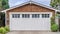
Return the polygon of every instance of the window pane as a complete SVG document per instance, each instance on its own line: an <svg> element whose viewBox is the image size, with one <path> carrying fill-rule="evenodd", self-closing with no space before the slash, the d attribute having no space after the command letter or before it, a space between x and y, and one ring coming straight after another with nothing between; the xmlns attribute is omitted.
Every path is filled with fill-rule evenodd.
<svg viewBox="0 0 60 34"><path fill-rule="evenodd" d="M27 14L27 18L30 18L30 14Z"/></svg>
<svg viewBox="0 0 60 34"><path fill-rule="evenodd" d="M30 18L30 14L22 14L22 18Z"/></svg>
<svg viewBox="0 0 60 34"><path fill-rule="evenodd" d="M50 16L48 13L47 15L48 19Z"/></svg>
<svg viewBox="0 0 60 34"><path fill-rule="evenodd" d="M17 14L14 14L15 18L17 18Z"/></svg>
<svg viewBox="0 0 60 34"><path fill-rule="evenodd" d="M47 14L45 14L45 18L47 18Z"/></svg>
<svg viewBox="0 0 60 34"><path fill-rule="evenodd" d="M49 18L49 14L42 14L42 18Z"/></svg>
<svg viewBox="0 0 60 34"><path fill-rule="evenodd" d="M40 16L40 14L38 14L38 19Z"/></svg>
<svg viewBox="0 0 60 34"><path fill-rule="evenodd" d="M42 14L42 18L46 17L44 16L46 15Z"/></svg>
<svg viewBox="0 0 60 34"><path fill-rule="evenodd" d="M12 14L12 18L20 18L20 14Z"/></svg>
<svg viewBox="0 0 60 34"><path fill-rule="evenodd" d="M40 14L32 14L32 18L39 18L40 16Z"/></svg>
<svg viewBox="0 0 60 34"><path fill-rule="evenodd" d="M24 18L24 16L26 15L22 14L22 18Z"/></svg>
<svg viewBox="0 0 60 34"><path fill-rule="evenodd" d="M14 14L12 14L12 18L14 18Z"/></svg>
<svg viewBox="0 0 60 34"><path fill-rule="evenodd" d="M16 14L19 16L16 17L20 18L20 14Z"/></svg>
<svg viewBox="0 0 60 34"><path fill-rule="evenodd" d="M34 16L36 15L32 14L32 18L36 17Z"/></svg>

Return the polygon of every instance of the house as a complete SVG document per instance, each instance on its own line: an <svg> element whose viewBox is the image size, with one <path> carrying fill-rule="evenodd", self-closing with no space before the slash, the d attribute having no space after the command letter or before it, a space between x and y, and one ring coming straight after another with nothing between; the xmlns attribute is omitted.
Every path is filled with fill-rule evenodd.
<svg viewBox="0 0 60 34"><path fill-rule="evenodd" d="M22 31L26 31L26 30L30 31L34 30L32 31L51 31L50 26L51 28L50 18L55 15L55 13L56 9L50 7L36 2L32 1L28 1L28 2L23 3L19 5L12 7L1 12L5 12L6 16L5 14L6 22L5 20L6 23L5 24L9 26L11 31L15 31L13 30L19 31L17 30Z"/></svg>

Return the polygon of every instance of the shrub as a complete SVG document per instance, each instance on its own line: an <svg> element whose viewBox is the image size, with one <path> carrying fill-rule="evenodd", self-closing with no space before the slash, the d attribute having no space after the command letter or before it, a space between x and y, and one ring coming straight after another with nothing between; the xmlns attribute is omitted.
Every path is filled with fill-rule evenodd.
<svg viewBox="0 0 60 34"><path fill-rule="evenodd" d="M55 21L55 17L53 16L51 19L51 31L56 32L57 32L59 28L58 27L58 26Z"/></svg>
<svg viewBox="0 0 60 34"><path fill-rule="evenodd" d="M1 26L0 31L1 34L5 34L10 31L8 26L4 26L6 27L2 27Z"/></svg>
<svg viewBox="0 0 60 34"><path fill-rule="evenodd" d="M11 31L10 30L8 26L6 26L4 27L7 32Z"/></svg>
<svg viewBox="0 0 60 34"><path fill-rule="evenodd" d="M53 24L51 27L51 30L54 32L58 31L58 25L57 24Z"/></svg>
<svg viewBox="0 0 60 34"><path fill-rule="evenodd" d="M6 30L2 27L0 29L0 33L2 34L6 34Z"/></svg>
<svg viewBox="0 0 60 34"><path fill-rule="evenodd" d="M55 24L55 18L53 17L51 17L51 25Z"/></svg>

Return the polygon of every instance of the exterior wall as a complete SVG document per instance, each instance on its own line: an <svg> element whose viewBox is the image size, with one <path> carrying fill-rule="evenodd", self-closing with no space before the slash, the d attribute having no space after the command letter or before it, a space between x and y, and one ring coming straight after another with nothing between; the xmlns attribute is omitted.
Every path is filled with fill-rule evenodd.
<svg viewBox="0 0 60 34"><path fill-rule="evenodd" d="M12 12L52 12L53 16L55 15L55 11L53 10L48 9L41 6L40 6L33 4L29 4L19 7L16 8L8 11L6 13L7 18L6 16L7 19L5 20L7 21L6 25L9 25L9 16L10 18L9 13Z"/></svg>

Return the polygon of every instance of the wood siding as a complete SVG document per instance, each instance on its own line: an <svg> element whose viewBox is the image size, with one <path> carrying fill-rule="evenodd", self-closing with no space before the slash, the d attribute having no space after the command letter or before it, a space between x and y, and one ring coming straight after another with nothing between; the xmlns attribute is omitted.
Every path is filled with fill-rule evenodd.
<svg viewBox="0 0 60 34"><path fill-rule="evenodd" d="M19 7L15 8L11 10L8 10L6 13L7 18L6 16L7 20L6 26L7 25L9 25L9 16L10 18L9 13L12 12L52 12L53 16L55 15L55 11L44 7L33 4L26 4L26 5Z"/></svg>

